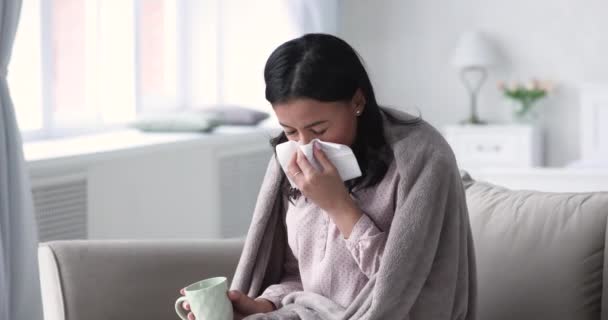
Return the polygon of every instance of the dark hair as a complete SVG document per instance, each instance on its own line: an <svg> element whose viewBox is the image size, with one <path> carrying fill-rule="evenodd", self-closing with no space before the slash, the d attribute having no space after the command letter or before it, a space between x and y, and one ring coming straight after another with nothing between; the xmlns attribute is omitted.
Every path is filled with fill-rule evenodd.
<svg viewBox="0 0 608 320"><path fill-rule="evenodd" d="M266 88L265 92L266 98L272 105L299 98L308 98L323 102L350 101L359 88L365 98L366 104L361 115L359 116L355 141L351 147L361 168L362 176L345 183L351 193L355 188L362 189L379 183L385 174L392 158L384 134L381 110L377 103L371 82L361 60L355 50L340 38L326 34L307 34L301 37L286 42L275 49L266 62L264 73ZM276 152L276 145L288 140L284 132L269 141ZM285 182L290 200L299 197L299 191L289 188L289 184Z"/></svg>

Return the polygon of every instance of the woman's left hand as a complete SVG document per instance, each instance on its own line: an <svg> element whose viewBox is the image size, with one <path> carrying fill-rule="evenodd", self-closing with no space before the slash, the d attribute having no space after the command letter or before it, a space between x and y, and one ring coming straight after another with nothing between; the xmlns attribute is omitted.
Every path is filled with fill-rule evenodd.
<svg viewBox="0 0 608 320"><path fill-rule="evenodd" d="M355 223L360 218L361 214L340 177L336 168L327 157L320 147L315 141L314 148L314 156L321 168L318 170L314 168L299 148L296 153L292 158L288 166L288 171L292 179L304 196L305 196L326 212L333 218L337 218L340 216L350 215L349 220L355 219Z"/></svg>

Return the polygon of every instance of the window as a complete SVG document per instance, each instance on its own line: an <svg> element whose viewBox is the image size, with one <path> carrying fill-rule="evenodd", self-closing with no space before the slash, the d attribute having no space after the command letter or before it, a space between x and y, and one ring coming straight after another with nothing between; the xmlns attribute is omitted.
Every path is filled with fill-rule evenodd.
<svg viewBox="0 0 608 320"><path fill-rule="evenodd" d="M8 75L9 85L14 103L19 125L26 139L57 137L121 126L132 121L139 113L158 113L190 108L199 108L219 103L240 105L271 112L264 97L263 67L268 56L277 45L299 34L284 0L267 0L262 6L257 2L240 0L26 0L23 5Z"/></svg>
<svg viewBox="0 0 608 320"><path fill-rule="evenodd" d="M23 132L37 136L57 136L80 130L126 123L133 120L138 112L177 109L180 105L177 64L178 50L177 36L179 7L176 0L31 0L24 1L9 71L9 83L20 127Z"/></svg>
<svg viewBox="0 0 608 320"><path fill-rule="evenodd" d="M138 40L137 62L139 62L138 69L140 103L142 108L147 110L172 109L179 105L177 87L177 49L178 45L177 38L177 8L175 4L164 0L144 0L139 2L137 30Z"/></svg>

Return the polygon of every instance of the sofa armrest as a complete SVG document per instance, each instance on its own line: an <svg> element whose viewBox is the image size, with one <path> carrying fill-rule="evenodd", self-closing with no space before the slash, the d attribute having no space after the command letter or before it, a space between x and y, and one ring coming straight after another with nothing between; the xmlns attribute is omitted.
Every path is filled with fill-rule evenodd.
<svg viewBox="0 0 608 320"><path fill-rule="evenodd" d="M81 319L94 320L175 319L174 302L179 295L179 290L189 284L208 277L225 276L231 280L243 246L243 239L224 240L100 240L58 241L39 244L39 264L45 320L76 320Z"/></svg>

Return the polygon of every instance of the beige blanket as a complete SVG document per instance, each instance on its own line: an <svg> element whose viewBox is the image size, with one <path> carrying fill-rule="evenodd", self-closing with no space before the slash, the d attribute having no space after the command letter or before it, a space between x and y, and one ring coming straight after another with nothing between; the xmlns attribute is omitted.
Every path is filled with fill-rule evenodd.
<svg viewBox="0 0 608 320"><path fill-rule="evenodd" d="M411 119L410 115L391 109L383 109L385 134L393 152L400 177L396 201L396 209L379 270L350 305L344 308L326 298L312 292L294 292L283 299L284 308L268 314L251 316L246 319L300 319L304 320L337 319L475 319L476 303L476 279L474 250L464 190L458 169L452 151L439 133L424 121L414 125L407 125L394 119L405 120ZM245 292L251 297L258 297L266 287L279 281L282 271L284 247L287 243L284 224L281 220L283 207L280 198L282 172L275 159L271 159L258 199L253 218L231 288Z"/></svg>

